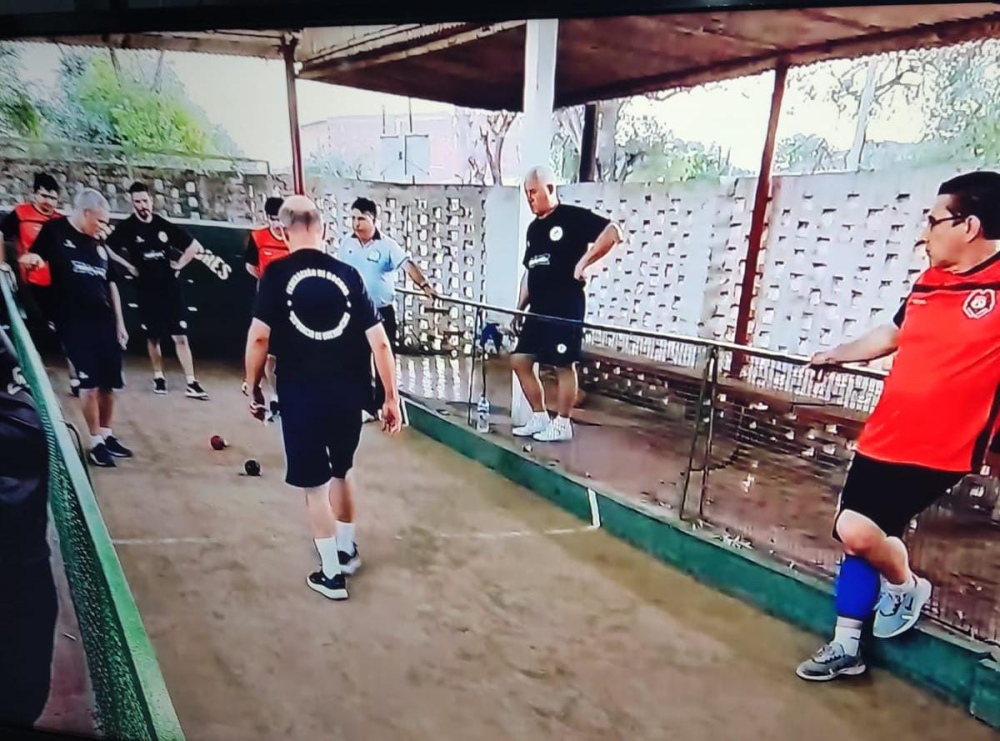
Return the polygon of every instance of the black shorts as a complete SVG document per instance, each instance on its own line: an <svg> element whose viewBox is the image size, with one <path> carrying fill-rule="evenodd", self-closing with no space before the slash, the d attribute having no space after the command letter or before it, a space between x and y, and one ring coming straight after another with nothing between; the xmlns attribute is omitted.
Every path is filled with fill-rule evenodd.
<svg viewBox="0 0 1000 741"><path fill-rule="evenodd" d="M297 382L278 376L278 393L281 399L280 419L286 463L286 484L299 488L312 488L326 484L332 479L344 479L352 468L362 433L362 403L359 397L346 400L338 393L332 393L329 382Z"/></svg>
<svg viewBox="0 0 1000 741"><path fill-rule="evenodd" d="M583 329L580 325L553 321L532 316L527 316L524 321L514 353L533 356L539 364L557 367L568 367L579 361L582 353Z"/></svg>
<svg viewBox="0 0 1000 741"><path fill-rule="evenodd" d="M163 296L139 302L139 311L141 326L148 340L159 341L170 337L187 335L189 314L183 301L178 297Z"/></svg>
<svg viewBox="0 0 1000 741"><path fill-rule="evenodd" d="M836 530L836 521L842 511L850 510L870 519L889 536L901 538L914 518L937 502L952 488L964 478L965 474L937 470L912 465L882 462L856 453L840 496L838 508L834 523L834 537L839 540Z"/></svg>
<svg viewBox="0 0 1000 741"><path fill-rule="evenodd" d="M98 389L106 391L121 389L125 386L122 369L123 351L118 341L115 319L91 322L80 322L62 321L56 325L59 339L68 359L72 364L79 380L81 389Z"/></svg>

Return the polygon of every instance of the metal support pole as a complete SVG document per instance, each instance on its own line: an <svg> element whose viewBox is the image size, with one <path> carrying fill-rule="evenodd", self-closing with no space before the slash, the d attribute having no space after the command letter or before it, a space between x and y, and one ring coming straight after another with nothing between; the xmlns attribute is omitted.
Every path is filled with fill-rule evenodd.
<svg viewBox="0 0 1000 741"><path fill-rule="evenodd" d="M282 43L282 49L285 65L286 91L291 143L293 188L295 193L301 195L305 193L301 138L299 123L296 83L295 60L295 51L297 44L297 39L293 38Z"/></svg>
<svg viewBox="0 0 1000 741"><path fill-rule="evenodd" d="M598 104L589 102L584 108L584 119L581 140L581 155L578 182L592 182L596 181L597 163L597 122Z"/></svg>
<svg viewBox="0 0 1000 741"><path fill-rule="evenodd" d="M788 72L788 64L782 61L775 69L774 81L767 132L763 149L753 208L739 301L734 342L739 345L748 345L750 322L760 254L762 248L768 209L772 188L772 171L777 131ZM733 356L732 375L738 377L746 358L741 352Z"/></svg>

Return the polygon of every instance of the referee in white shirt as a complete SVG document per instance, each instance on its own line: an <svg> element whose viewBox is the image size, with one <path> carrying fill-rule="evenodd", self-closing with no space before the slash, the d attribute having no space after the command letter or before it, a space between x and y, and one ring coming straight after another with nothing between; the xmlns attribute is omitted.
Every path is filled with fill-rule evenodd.
<svg viewBox="0 0 1000 741"><path fill-rule="evenodd" d="M395 356L398 351L398 326L394 303L396 288L396 274L402 267L417 286L430 298L436 298L438 294L432 287L421 270L397 242L380 231L377 220L378 208L374 201L360 196L352 205L351 212L353 233L343 238L340 242L336 257L356 269L361 275L367 290L380 313ZM377 416L385 401L385 392L378 374L374 374L374 395L367 413L372 420Z"/></svg>

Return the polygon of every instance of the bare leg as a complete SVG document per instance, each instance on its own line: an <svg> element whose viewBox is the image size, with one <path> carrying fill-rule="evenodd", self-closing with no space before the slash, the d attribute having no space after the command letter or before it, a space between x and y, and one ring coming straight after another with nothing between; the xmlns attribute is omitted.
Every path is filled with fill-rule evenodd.
<svg viewBox="0 0 1000 741"><path fill-rule="evenodd" d="M114 391L98 391L97 400L98 398L99 424L102 429L110 429L112 424L114 405Z"/></svg>
<svg viewBox="0 0 1000 741"><path fill-rule="evenodd" d="M558 369L558 416L569 419L575 406L578 393L578 378L575 364L567 368L562 368Z"/></svg>
<svg viewBox="0 0 1000 741"><path fill-rule="evenodd" d="M100 436L101 420L99 405L99 392L95 389L82 389L80 393L81 407L88 431L92 438Z"/></svg>
<svg viewBox="0 0 1000 741"><path fill-rule="evenodd" d="M305 489L306 503L311 532L314 539L320 540L334 537L336 522L333 510L330 505L327 486Z"/></svg>
<svg viewBox="0 0 1000 741"><path fill-rule="evenodd" d="M187 336L182 335L172 336L175 346L176 354L185 374L186 378L189 382L195 378L194 363L192 354Z"/></svg>
<svg viewBox="0 0 1000 741"><path fill-rule="evenodd" d="M154 371L154 375L162 375L163 371L162 355L159 341L155 340L147 340L147 349Z"/></svg>
<svg viewBox="0 0 1000 741"><path fill-rule="evenodd" d="M535 364L533 355L512 355L511 366L515 373L524 394L533 412L540 413L545 411L543 387L535 369Z"/></svg>
<svg viewBox="0 0 1000 741"><path fill-rule="evenodd" d="M329 500L332 510L336 516L337 521L344 523L354 523L355 507L353 495L353 487L349 479L335 479L330 481L329 492Z"/></svg>
<svg viewBox="0 0 1000 741"><path fill-rule="evenodd" d="M871 519L852 511L847 510L842 512L837 521L837 531L844 545L845 552L865 559L883 575L889 583L898 585L907 583L913 575L909 565L907 549L899 538L887 536Z"/></svg>

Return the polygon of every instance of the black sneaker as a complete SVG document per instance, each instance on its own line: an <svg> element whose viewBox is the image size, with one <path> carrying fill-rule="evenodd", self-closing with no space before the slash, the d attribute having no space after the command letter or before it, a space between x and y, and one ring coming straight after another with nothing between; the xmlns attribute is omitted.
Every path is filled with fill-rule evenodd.
<svg viewBox="0 0 1000 741"><path fill-rule="evenodd" d="M204 400L208 400L208 395L201 386L199 382L196 380L187 384L185 395L189 398Z"/></svg>
<svg viewBox="0 0 1000 741"><path fill-rule="evenodd" d="M272 422L278 419L280 415L280 410L278 401L272 400L270 403L269 408L268 421Z"/></svg>
<svg viewBox="0 0 1000 741"><path fill-rule="evenodd" d="M163 395L168 393L167 386L165 378L157 377L153 379L154 393L158 394Z"/></svg>
<svg viewBox="0 0 1000 741"><path fill-rule="evenodd" d="M80 394L80 384L79 380L72 379L70 382L70 388L69 392L71 396L75 398L79 398Z"/></svg>
<svg viewBox="0 0 1000 741"><path fill-rule="evenodd" d="M361 560L356 543L352 553L348 553L344 551L338 551L338 557L342 572L349 576L354 574L361 567Z"/></svg>
<svg viewBox="0 0 1000 741"><path fill-rule="evenodd" d="M127 448L114 436L110 436L106 438L104 445L109 453L114 457L123 458L133 458L133 452Z"/></svg>
<svg viewBox="0 0 1000 741"><path fill-rule="evenodd" d="M91 464L97 467L106 468L110 468L117 467L114 458L108 449L105 443L99 443L90 450L88 457Z"/></svg>
<svg viewBox="0 0 1000 741"><path fill-rule="evenodd" d="M341 573L331 578L326 576L322 570L310 574L307 578L307 585L312 589L331 600L344 600L348 599L348 595L345 576Z"/></svg>

